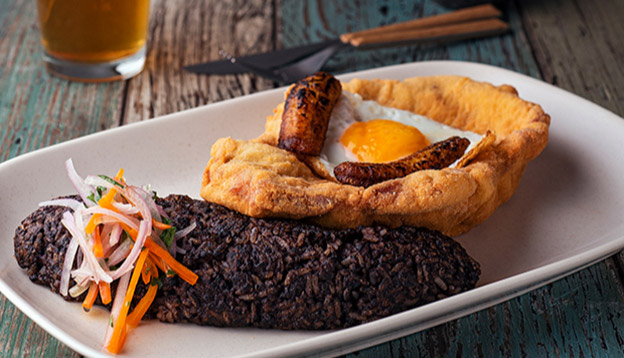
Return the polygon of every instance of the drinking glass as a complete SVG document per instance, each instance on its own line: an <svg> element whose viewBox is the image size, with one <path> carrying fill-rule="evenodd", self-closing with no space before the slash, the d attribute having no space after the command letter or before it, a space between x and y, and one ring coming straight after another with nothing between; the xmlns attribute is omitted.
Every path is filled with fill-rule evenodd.
<svg viewBox="0 0 624 358"><path fill-rule="evenodd" d="M149 0L37 0L41 39L44 49L44 62L48 71L55 75L69 79L90 82L109 81L129 78L141 72L144 66L149 10Z"/></svg>

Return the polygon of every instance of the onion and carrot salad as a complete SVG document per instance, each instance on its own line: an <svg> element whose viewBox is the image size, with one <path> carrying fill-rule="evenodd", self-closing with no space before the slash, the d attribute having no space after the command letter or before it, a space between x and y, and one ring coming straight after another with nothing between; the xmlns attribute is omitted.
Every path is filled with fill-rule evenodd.
<svg viewBox="0 0 624 358"><path fill-rule="evenodd" d="M173 258L177 252L183 252L176 244L176 240L188 234L195 228L195 223L181 230L176 229L163 209L154 200L155 194L148 189L126 184L123 168L113 177L102 175L89 175L83 179L75 170L72 160L68 159L65 164L68 176L83 201L66 198L42 202L39 206L50 205L64 206L72 209L63 214L62 223L71 235L62 270L59 290L62 295L76 297L87 292L82 304L85 311L89 311L99 295L101 302L106 305L113 302L103 347L111 353L119 353L124 345L128 330L137 326L153 301L159 286L161 274L167 276L176 275L193 286L199 277ZM148 286L148 290L131 312L129 311L139 279ZM111 282L118 280L114 300L112 299Z"/></svg>

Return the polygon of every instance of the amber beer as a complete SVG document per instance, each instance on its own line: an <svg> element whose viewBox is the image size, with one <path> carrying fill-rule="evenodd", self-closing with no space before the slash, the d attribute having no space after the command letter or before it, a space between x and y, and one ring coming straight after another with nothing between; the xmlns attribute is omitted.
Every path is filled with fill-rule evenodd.
<svg viewBox="0 0 624 358"><path fill-rule="evenodd" d="M145 49L149 11L149 0L37 0L42 42L46 53L52 62L64 63L69 66L72 62L86 65L114 61L130 57Z"/></svg>

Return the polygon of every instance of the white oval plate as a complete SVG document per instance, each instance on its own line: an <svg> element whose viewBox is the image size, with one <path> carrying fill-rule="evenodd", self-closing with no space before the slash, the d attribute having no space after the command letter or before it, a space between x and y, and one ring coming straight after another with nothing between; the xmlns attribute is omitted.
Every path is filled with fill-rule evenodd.
<svg viewBox="0 0 624 358"><path fill-rule="evenodd" d="M624 119L582 98L535 79L496 67L466 62L438 61L399 65L340 76L344 81L354 77L400 79L416 76L449 74L462 75L497 85L512 84L523 98L538 103L552 116L551 137L546 150L529 165L515 195L485 223L458 239L473 257L482 264L483 275L476 289L370 323L343 330L323 332L212 328L185 324L165 324L155 321L146 322L130 333L122 356L145 357L240 357L327 356L347 353L407 335L488 307L522 294L596 262L624 248L624 190L620 190L624 163L613 155L624 152ZM36 208L38 202L73 191L64 171L63 161L71 157L81 174L114 173L122 166L130 183L151 184L162 195L182 192L198 199L202 172L208 160L211 145L218 137L253 138L263 131L265 118L284 97L282 88L214 104L90 135L23 155L0 164L0 223L0 290L15 305L48 332L81 354L94 357L109 356L101 350L108 315L103 309L95 309L89 314L83 313L80 305L66 302L46 288L32 284L13 258L13 234L22 219Z"/></svg>

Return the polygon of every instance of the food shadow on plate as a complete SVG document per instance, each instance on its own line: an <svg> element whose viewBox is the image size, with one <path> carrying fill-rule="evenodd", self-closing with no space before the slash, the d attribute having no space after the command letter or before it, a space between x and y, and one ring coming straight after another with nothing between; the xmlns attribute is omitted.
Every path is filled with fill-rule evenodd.
<svg viewBox="0 0 624 358"><path fill-rule="evenodd" d="M520 182L518 189L509 201L504 204L484 223L476 227L468 233L456 238L481 265L482 275L478 285L480 286L524 272L555 261L556 250L562 250L561 242L552 243L552 237L544 237L550 234L555 235L557 222L549 224L548 220L555 219L557 203L574 198L574 194L586 189L587 176L573 156L568 143L552 137L544 152L529 164Z"/></svg>

